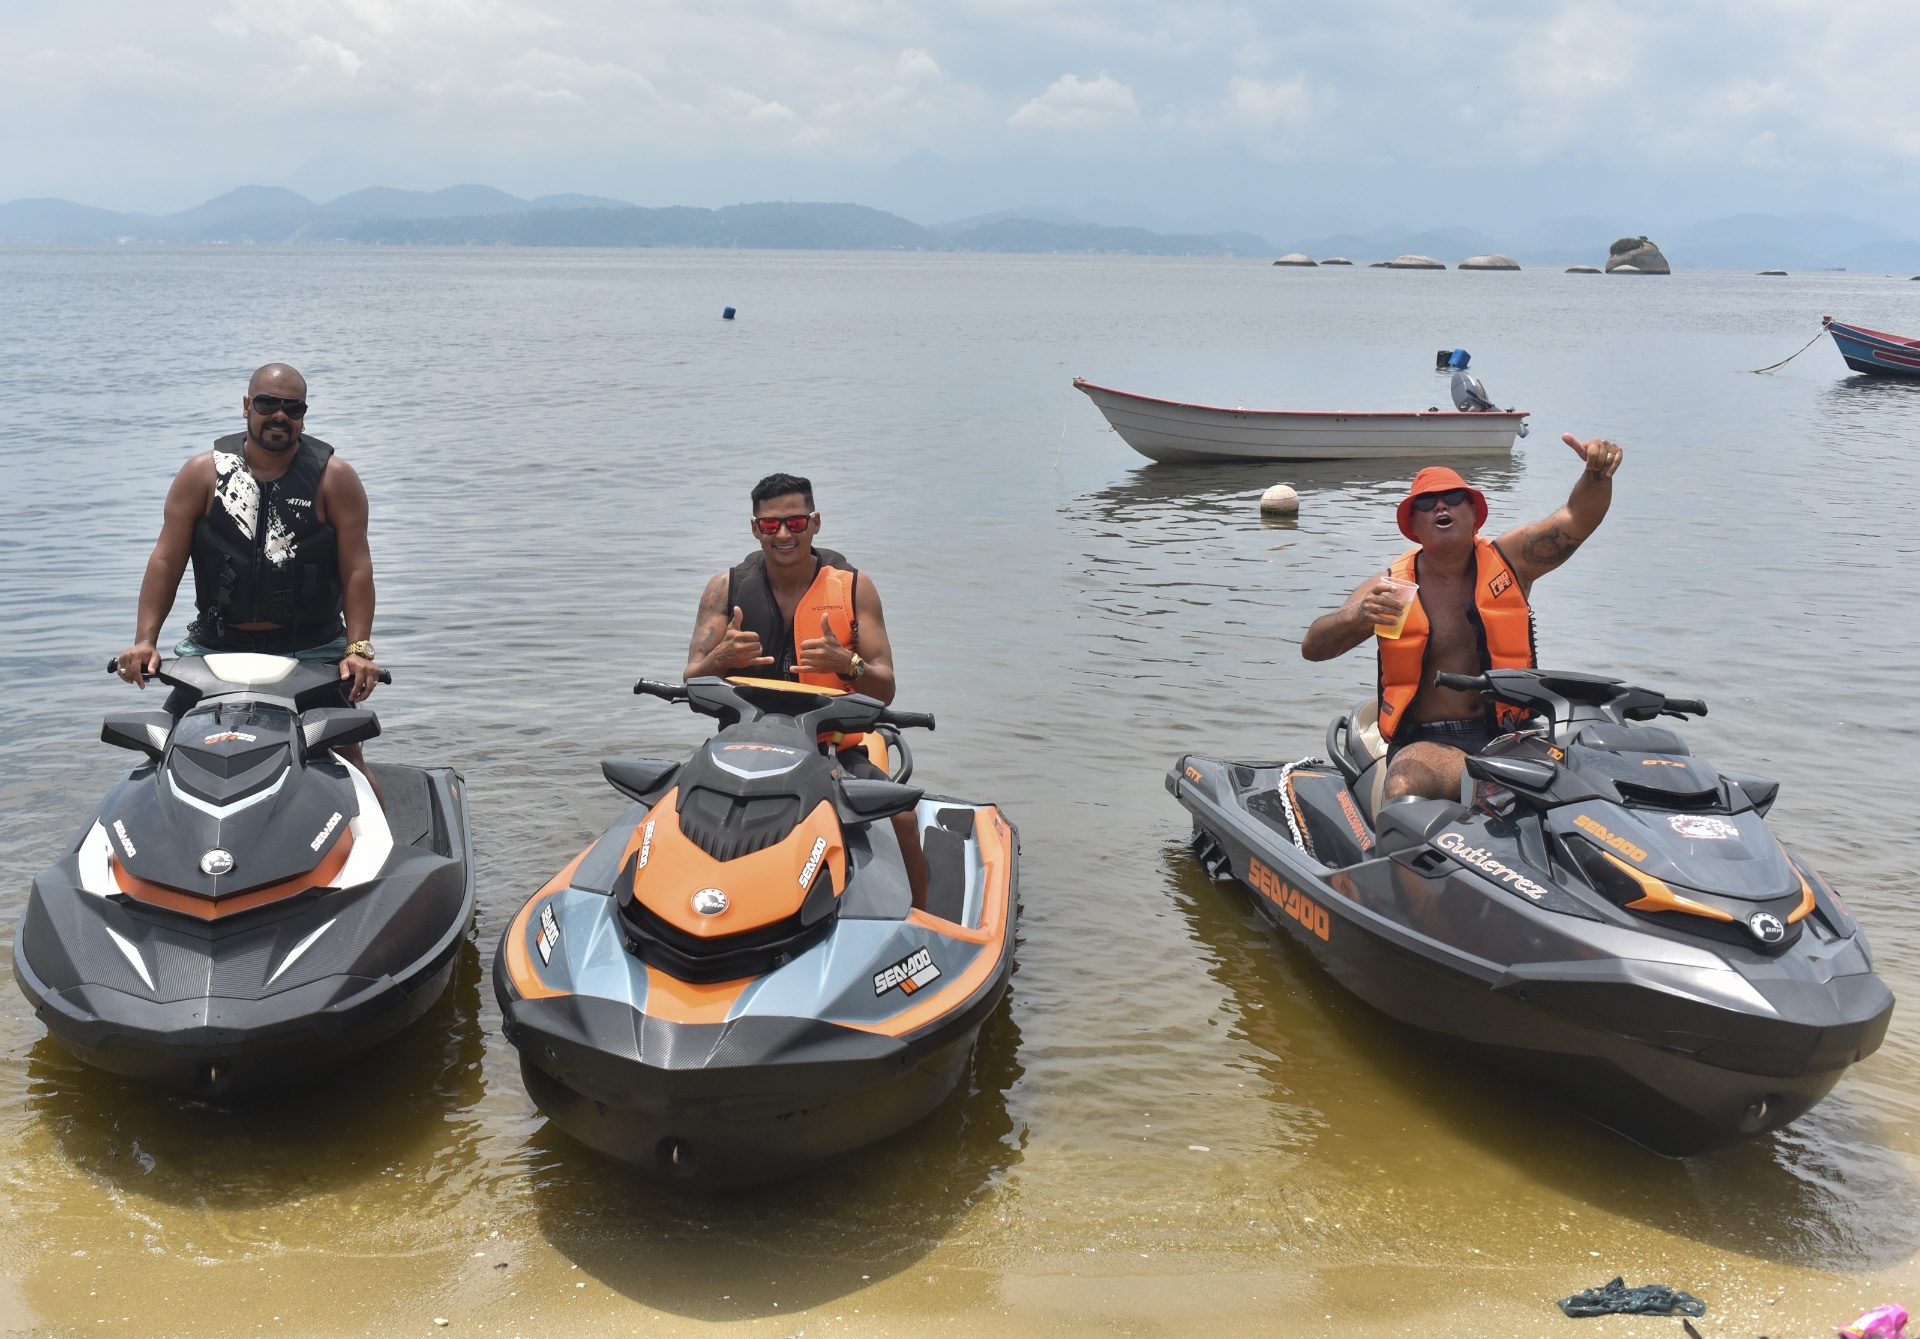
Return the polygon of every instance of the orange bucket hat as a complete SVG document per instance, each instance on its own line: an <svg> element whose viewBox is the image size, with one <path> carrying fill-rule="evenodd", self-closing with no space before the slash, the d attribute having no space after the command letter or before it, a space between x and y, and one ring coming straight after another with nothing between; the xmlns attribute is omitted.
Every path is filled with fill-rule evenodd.
<svg viewBox="0 0 1920 1339"><path fill-rule="evenodd" d="M1424 494L1442 493L1456 489L1464 489L1469 493L1475 509L1476 527L1484 527L1489 514L1487 504L1483 494L1469 485L1457 472L1447 467L1429 466L1419 471L1414 478L1407 495L1398 506L1397 513L1398 526L1405 537L1415 542L1419 542L1411 527L1411 520L1414 499Z"/></svg>

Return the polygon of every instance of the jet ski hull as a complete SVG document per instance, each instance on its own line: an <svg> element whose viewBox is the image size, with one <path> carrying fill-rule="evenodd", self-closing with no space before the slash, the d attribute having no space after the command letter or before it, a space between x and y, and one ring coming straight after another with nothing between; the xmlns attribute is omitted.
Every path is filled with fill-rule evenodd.
<svg viewBox="0 0 1920 1339"><path fill-rule="evenodd" d="M1537 906L1451 861L1378 855L1335 869L1306 854L1271 818L1248 811L1245 798L1275 785L1281 768L1188 756L1167 777L1168 788L1194 818L1196 851L1213 874L1240 881L1264 916L1309 951L1337 982L1380 1011L1504 1069L1518 1081L1664 1155L1688 1156L1787 1125L1823 1099L1849 1065L1878 1048L1890 1020L1894 997L1873 973L1859 936L1813 950L1799 945L1774 958L1605 924Z"/></svg>
<svg viewBox="0 0 1920 1339"><path fill-rule="evenodd" d="M659 1180L702 1191L790 1176L909 1127L946 1100L964 1076L980 1027L1004 995L1010 979L1018 882L1018 834L993 806L928 798L918 809L938 894L945 862L954 892L949 918L911 909L904 871L885 823L847 832L849 877L833 925L821 939L762 976L702 985L677 980L634 953L608 889L648 810L638 804L526 905L506 930L495 958L494 981L508 1039L520 1050L526 1088L544 1114L576 1139Z"/></svg>
<svg viewBox="0 0 1920 1339"><path fill-rule="evenodd" d="M379 768L390 802L405 796L394 816L393 848L373 879L349 888L315 888L296 897L212 921L88 890L79 867L81 841L36 881L14 939L14 979L56 1042L87 1064L203 1100L238 1100L311 1082L332 1063L383 1041L422 1016L443 995L474 914L475 888L464 784L455 772L397 767Z"/></svg>

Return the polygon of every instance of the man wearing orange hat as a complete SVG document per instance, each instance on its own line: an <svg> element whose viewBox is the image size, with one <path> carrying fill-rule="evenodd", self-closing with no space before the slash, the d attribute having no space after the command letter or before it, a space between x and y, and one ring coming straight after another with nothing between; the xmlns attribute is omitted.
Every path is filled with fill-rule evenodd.
<svg viewBox="0 0 1920 1339"><path fill-rule="evenodd" d="M1397 512L1400 531L1419 546L1397 558L1387 573L1364 582L1340 609L1313 622L1302 642L1302 655L1313 662L1335 658L1374 638L1379 652L1379 731L1389 745L1385 797L1455 798L1460 794L1465 758L1518 724L1509 709L1486 704L1479 695L1442 688L1432 678L1437 671L1474 675L1496 668L1530 668L1534 663L1531 609L1527 599L1534 581L1561 565L1599 526L1611 505L1611 481L1624 456L1621 447L1603 438L1582 442L1570 433L1562 438L1586 465L1566 504L1545 520L1513 529L1494 541L1478 535L1489 514L1484 496L1450 468L1430 467L1420 470ZM1394 583L1416 584L1417 592L1404 604ZM1375 633L1400 623L1404 611L1404 625L1397 638Z"/></svg>

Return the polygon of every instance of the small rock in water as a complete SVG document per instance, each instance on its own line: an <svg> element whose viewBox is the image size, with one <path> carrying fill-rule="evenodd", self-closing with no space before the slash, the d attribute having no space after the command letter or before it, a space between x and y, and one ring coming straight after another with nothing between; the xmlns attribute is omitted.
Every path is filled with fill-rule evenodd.
<svg viewBox="0 0 1920 1339"><path fill-rule="evenodd" d="M1457 268L1463 270L1520 270L1520 266L1510 258L1500 254L1490 254L1470 257L1459 263Z"/></svg>
<svg viewBox="0 0 1920 1339"><path fill-rule="evenodd" d="M1263 493L1260 503L1260 509L1263 514L1292 515L1299 513L1300 501L1297 491L1292 487L1283 483L1272 486Z"/></svg>
<svg viewBox="0 0 1920 1339"><path fill-rule="evenodd" d="M1783 269L1771 269L1758 272L1762 276L1779 276L1784 277L1789 273Z"/></svg>
<svg viewBox="0 0 1920 1339"><path fill-rule="evenodd" d="M1311 257L1302 253L1294 252L1283 256L1272 263L1277 266L1316 267L1316 263Z"/></svg>
<svg viewBox="0 0 1920 1339"><path fill-rule="evenodd" d="M1567 268L1565 272L1571 274L1598 274L1603 272L1599 267L1588 265L1576 265Z"/></svg>

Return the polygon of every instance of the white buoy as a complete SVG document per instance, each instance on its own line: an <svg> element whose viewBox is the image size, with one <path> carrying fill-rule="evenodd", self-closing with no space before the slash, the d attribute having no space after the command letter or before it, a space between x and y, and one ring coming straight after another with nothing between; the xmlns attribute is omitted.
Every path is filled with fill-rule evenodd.
<svg viewBox="0 0 1920 1339"><path fill-rule="evenodd" d="M1260 510L1263 514L1276 515L1296 515L1300 508L1300 497L1294 488L1286 484L1277 484L1264 491L1260 501Z"/></svg>

